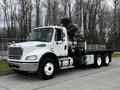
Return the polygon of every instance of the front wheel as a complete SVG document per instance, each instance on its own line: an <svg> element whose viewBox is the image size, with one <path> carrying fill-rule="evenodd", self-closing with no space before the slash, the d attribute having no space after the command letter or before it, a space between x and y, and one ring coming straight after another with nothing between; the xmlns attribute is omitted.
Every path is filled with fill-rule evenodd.
<svg viewBox="0 0 120 90"><path fill-rule="evenodd" d="M46 80L51 79L55 76L57 68L56 64L54 60L54 59L47 57L45 58L43 58L39 65L39 67L38 72L37 72L39 77L42 79Z"/></svg>

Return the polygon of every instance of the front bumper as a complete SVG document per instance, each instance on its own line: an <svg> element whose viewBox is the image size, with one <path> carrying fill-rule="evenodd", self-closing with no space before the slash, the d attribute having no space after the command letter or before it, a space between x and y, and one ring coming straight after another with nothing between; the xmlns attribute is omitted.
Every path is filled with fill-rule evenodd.
<svg viewBox="0 0 120 90"><path fill-rule="evenodd" d="M36 62L18 62L8 61L8 63L10 67L11 68L16 70L23 71L36 72L37 71L39 66L39 61L38 63Z"/></svg>

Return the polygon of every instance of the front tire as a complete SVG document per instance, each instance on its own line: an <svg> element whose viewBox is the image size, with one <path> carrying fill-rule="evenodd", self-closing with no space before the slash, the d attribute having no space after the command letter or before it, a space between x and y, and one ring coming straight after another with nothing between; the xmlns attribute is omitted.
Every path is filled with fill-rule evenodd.
<svg viewBox="0 0 120 90"><path fill-rule="evenodd" d="M57 68L56 64L54 60L55 59L53 59L49 57L44 57L46 58L43 58L39 65L39 67L38 72L37 72L39 77L42 79L46 80L51 79L55 76Z"/></svg>

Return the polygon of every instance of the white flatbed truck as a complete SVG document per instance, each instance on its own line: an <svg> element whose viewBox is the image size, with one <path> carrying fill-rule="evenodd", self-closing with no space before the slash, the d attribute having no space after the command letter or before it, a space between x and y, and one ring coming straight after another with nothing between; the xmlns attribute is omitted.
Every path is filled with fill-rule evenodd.
<svg viewBox="0 0 120 90"><path fill-rule="evenodd" d="M10 45L8 49L9 53L8 62L10 67L19 74L30 72L37 72L38 76L43 79L51 79L55 76L56 72L64 67L68 67L73 66L77 67L81 65L93 65L96 67L101 67L102 65L107 66L110 64L111 60L111 54L114 52L111 50L87 50L86 47L87 44L85 44L84 48L80 48L77 41L75 42L71 42L69 41L66 28L61 26L45 26L43 27L36 28L31 32L30 37L31 41L21 43L17 43Z"/></svg>

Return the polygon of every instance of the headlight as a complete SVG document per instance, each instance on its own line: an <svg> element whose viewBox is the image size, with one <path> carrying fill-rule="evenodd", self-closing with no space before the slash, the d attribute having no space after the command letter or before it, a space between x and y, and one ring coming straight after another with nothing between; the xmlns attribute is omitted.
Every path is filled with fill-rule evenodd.
<svg viewBox="0 0 120 90"><path fill-rule="evenodd" d="M36 60L37 58L37 56L35 55L31 55L33 56L28 56L27 55L26 60Z"/></svg>

